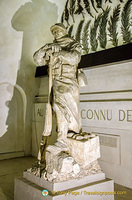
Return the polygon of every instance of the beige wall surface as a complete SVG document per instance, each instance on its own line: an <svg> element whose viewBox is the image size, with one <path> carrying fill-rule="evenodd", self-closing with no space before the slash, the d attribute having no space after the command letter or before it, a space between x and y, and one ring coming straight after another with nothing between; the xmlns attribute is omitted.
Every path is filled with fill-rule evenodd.
<svg viewBox="0 0 132 200"><path fill-rule="evenodd" d="M35 73L36 67L33 61L33 55L35 51L46 43L52 41L52 36L49 29L52 24L56 23L58 17L57 12L57 6L47 0L31 0L33 1L25 0L12 0L14 1L6 0L0 0L0 46L1 44L0 53L0 96L1 94L0 103L0 153L9 153L11 152L24 151L26 155L31 153L31 144L32 122L31 122L34 97L38 94L40 80L35 78Z"/></svg>
<svg viewBox="0 0 132 200"><path fill-rule="evenodd" d="M110 64L106 66L91 67L85 70L85 74L87 75L88 82L88 86L81 88L80 96L81 112L83 130L89 132L94 132L100 136L101 152L101 157L100 162L102 169L106 174L106 176L113 179L117 183L132 188L131 170L132 166L132 149L131 145L132 137L132 61L126 62Z"/></svg>

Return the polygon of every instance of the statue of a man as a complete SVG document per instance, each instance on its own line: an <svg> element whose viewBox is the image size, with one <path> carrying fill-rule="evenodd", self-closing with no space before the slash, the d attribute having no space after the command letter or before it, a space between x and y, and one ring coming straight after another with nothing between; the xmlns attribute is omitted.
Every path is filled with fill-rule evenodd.
<svg viewBox="0 0 132 200"><path fill-rule="evenodd" d="M85 175L87 172L86 165L92 171L94 163L96 164L97 170L100 169L96 160L100 157L99 148L99 141L98 137L93 134L82 132L81 128L80 105L80 86L84 86L86 83L83 75L78 69L78 64L81 58L81 45L76 41L72 38L68 37L66 29L63 24L58 23L51 27L51 31L55 39L53 43L47 44L38 50L34 55L34 59L37 65L49 65L49 96L47 105L46 110L46 116L43 134L39 152L37 165L33 167L30 171L36 175L44 177L47 180L51 181L54 179L59 180L67 180L68 177L72 177L72 171L75 176L79 176L79 172ZM58 135L56 143L48 146L47 143L48 139L51 134L52 130L52 112L55 112L57 120L57 129ZM96 145L92 147L92 152L90 147L92 138ZM79 145L81 145L81 149L79 149ZM85 147L88 145L88 148Z"/></svg>
<svg viewBox="0 0 132 200"><path fill-rule="evenodd" d="M78 75L78 71L77 66L80 61L81 57L81 45L76 41L72 38L68 37L67 31L63 24L57 23L51 27L51 31L54 37L53 43L47 44L38 50L34 55L34 60L36 64L40 66L45 65L49 65L49 103L48 107L47 107L50 111L46 112L46 116L49 120L46 120L43 136L50 135L51 129L49 123L51 123L51 111L50 106L51 106L56 115L57 121L57 126L58 138L57 140L65 143L67 136L68 132L80 133L81 129L81 122L79 100L79 90ZM50 120L50 122L46 121Z"/></svg>

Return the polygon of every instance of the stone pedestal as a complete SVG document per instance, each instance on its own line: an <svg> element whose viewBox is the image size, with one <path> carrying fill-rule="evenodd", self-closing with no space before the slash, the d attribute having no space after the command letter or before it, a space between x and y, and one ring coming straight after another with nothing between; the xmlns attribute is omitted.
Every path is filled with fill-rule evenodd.
<svg viewBox="0 0 132 200"><path fill-rule="evenodd" d="M16 179L15 182L15 187L14 200L44 200L42 199L51 200L81 200L88 200L86 199L93 200L104 200L108 199L110 200L114 200L114 194L113 196L114 190L114 184L113 180L107 179L105 178L105 174L101 173L83 177L78 179L74 179L62 182L54 183L45 180L26 172L24 172L23 178ZM48 190L48 196L43 197L42 192L44 189Z"/></svg>

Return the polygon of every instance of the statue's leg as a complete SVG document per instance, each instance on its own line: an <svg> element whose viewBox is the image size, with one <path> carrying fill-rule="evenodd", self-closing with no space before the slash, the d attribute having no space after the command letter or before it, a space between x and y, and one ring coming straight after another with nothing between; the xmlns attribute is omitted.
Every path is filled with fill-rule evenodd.
<svg viewBox="0 0 132 200"><path fill-rule="evenodd" d="M55 106L55 110L57 119L57 131L58 135L57 137L57 141L61 142L66 143L68 130L68 124L66 119L65 118L64 114L59 108L56 104Z"/></svg>

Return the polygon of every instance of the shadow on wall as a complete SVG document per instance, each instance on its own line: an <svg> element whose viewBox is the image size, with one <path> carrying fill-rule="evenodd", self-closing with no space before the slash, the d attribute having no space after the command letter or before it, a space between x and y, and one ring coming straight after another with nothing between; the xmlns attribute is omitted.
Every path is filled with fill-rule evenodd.
<svg viewBox="0 0 132 200"><path fill-rule="evenodd" d="M36 67L33 62L33 56L34 52L44 44L52 40L52 35L49 34L49 27L54 24L57 20L57 9L55 5L51 3L47 0L33 0L30 2L26 3L17 10L12 19L11 23L13 28L17 31L22 31L23 33L22 51L20 63L20 67L18 71L16 85L22 91L23 95L16 95L18 92L18 90L14 89L14 93L12 99L9 103L8 108L9 106L9 114L6 123L8 126L8 130L7 145L9 142L15 144L11 151L14 152L21 150L23 145L26 156L31 153L31 145L32 123L32 114L34 98L38 93L40 81L39 79L35 79L35 75ZM27 105L26 110L22 99L24 94L25 98L24 96ZM5 144L4 139L2 144ZM23 120L23 116L26 118ZM26 113L23 115L24 111ZM12 124L14 120L14 125ZM19 102L19 98L21 99ZM23 128L25 125L25 129ZM13 126L13 131L12 129Z"/></svg>
<svg viewBox="0 0 132 200"><path fill-rule="evenodd" d="M0 187L0 194L1 200L7 200L7 199L4 193Z"/></svg>
<svg viewBox="0 0 132 200"><path fill-rule="evenodd" d="M57 8L55 4L51 3L47 0L32 0L32 2L29 2L20 7L14 15L12 19L12 27L17 31L23 31L23 46L22 53L21 66L23 62L24 63L33 64L32 55L33 57L34 52L44 44L51 41L52 40L52 36L49 29L51 25L53 25L57 20Z"/></svg>
<svg viewBox="0 0 132 200"><path fill-rule="evenodd" d="M24 151L24 131L25 127L24 126L25 122L26 108L26 98L25 94L23 90L20 86L16 85L15 84L15 89L14 86L10 83L7 82L0 84L1 87L2 85L2 89L10 93L13 89L14 91L13 97L11 101L7 101L5 102L8 112L9 110L7 121L6 119L7 129L6 134L3 135L0 140L0 153L6 153L13 152ZM4 105L3 106L4 108Z"/></svg>

